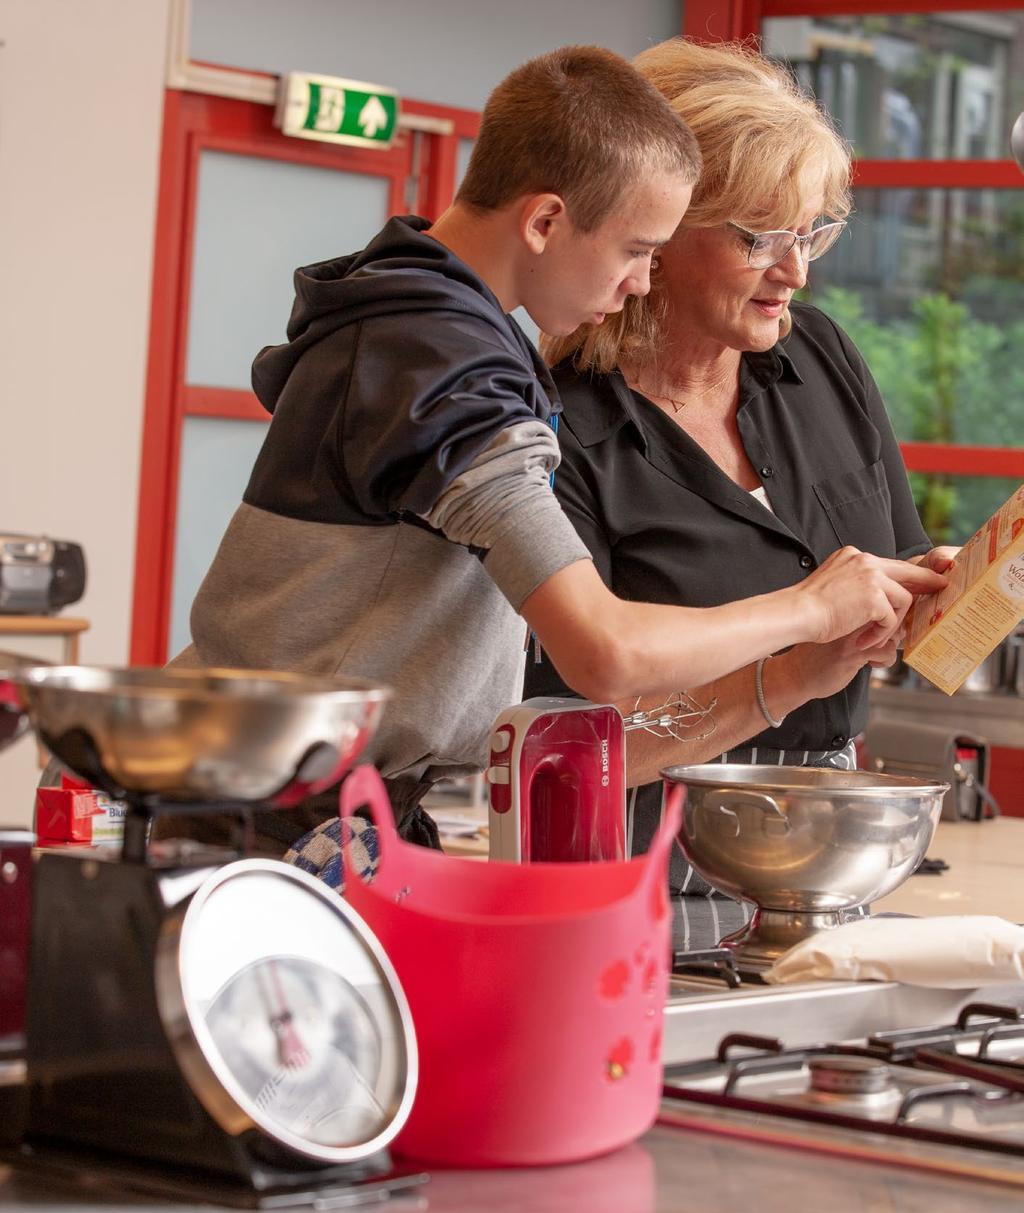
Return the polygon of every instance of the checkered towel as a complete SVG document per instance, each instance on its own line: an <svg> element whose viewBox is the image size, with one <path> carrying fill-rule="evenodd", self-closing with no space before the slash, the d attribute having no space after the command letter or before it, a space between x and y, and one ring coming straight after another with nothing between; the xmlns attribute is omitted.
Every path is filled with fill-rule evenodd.
<svg viewBox="0 0 1024 1213"><path fill-rule="evenodd" d="M294 864L340 892L344 892L341 851L344 847L345 871L355 871L363 880L370 880L378 868L380 855L377 829L360 816L342 819L335 817L329 819L297 840L284 856L284 861Z"/></svg>

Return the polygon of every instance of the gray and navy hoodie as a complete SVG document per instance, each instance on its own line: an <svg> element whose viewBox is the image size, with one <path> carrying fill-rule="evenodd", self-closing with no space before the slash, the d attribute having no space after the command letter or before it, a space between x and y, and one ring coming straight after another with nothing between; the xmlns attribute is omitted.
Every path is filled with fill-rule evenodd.
<svg viewBox="0 0 1024 1213"><path fill-rule="evenodd" d="M253 365L253 388L273 419L242 500L194 602L191 617L193 642L173 664L277 669L375 678L395 691L369 755L386 777L405 776L424 782L482 767L490 725L499 711L520 697L524 623L516 613L524 599L553 573L589 555L548 486L559 452L549 420L560 409L552 380L535 350L480 277L426 232L425 220L393 218L362 252L298 269L287 344L264 348Z"/></svg>

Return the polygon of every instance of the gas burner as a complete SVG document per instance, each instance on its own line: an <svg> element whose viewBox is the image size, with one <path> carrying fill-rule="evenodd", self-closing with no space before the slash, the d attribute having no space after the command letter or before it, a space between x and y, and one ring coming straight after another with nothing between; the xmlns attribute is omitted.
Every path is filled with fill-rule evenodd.
<svg viewBox="0 0 1024 1213"><path fill-rule="evenodd" d="M899 1110L903 1097L893 1080L889 1066L884 1062L870 1057L831 1053L807 1059L809 1086L801 1101L810 1105L870 1117L892 1118Z"/></svg>
<svg viewBox="0 0 1024 1213"><path fill-rule="evenodd" d="M724 1095L741 1095L740 1086L771 1084L781 1075L802 1074L811 1059L829 1058L839 1065L846 1057L879 1061L885 1061L875 1050L863 1045L823 1044L788 1050L779 1038L741 1032L728 1034L719 1041L714 1057L667 1066L666 1071L667 1085L688 1086L691 1078L721 1082Z"/></svg>
<svg viewBox="0 0 1024 1213"><path fill-rule="evenodd" d="M823 1094L857 1097L874 1095L892 1089L888 1068L884 1063L871 1058L830 1054L809 1059L810 1087L812 1091Z"/></svg>

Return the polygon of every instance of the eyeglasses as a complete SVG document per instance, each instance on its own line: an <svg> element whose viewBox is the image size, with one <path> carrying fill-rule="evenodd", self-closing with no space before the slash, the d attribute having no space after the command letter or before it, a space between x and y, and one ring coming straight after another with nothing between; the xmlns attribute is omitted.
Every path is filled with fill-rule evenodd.
<svg viewBox="0 0 1024 1213"><path fill-rule="evenodd" d="M795 245L808 262L819 258L831 248L847 225L845 221L838 221L822 225L804 236L787 230L764 232L753 232L732 221L727 221L727 225L741 233L748 245L747 263L751 268L767 269L784 260Z"/></svg>

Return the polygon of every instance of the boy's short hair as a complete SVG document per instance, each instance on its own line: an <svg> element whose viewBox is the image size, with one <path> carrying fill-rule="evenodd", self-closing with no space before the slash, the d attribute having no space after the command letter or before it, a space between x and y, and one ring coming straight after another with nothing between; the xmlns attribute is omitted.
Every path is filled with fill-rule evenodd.
<svg viewBox="0 0 1024 1213"><path fill-rule="evenodd" d="M571 45L531 59L510 73L492 92L483 110L480 132L456 201L478 210L496 210L525 195L550 192L562 197L574 226L585 233L596 229L638 185L643 175L653 172L679 173L687 185L698 180L701 164L697 143L687 126L652 85L624 59L605 48Z"/></svg>

